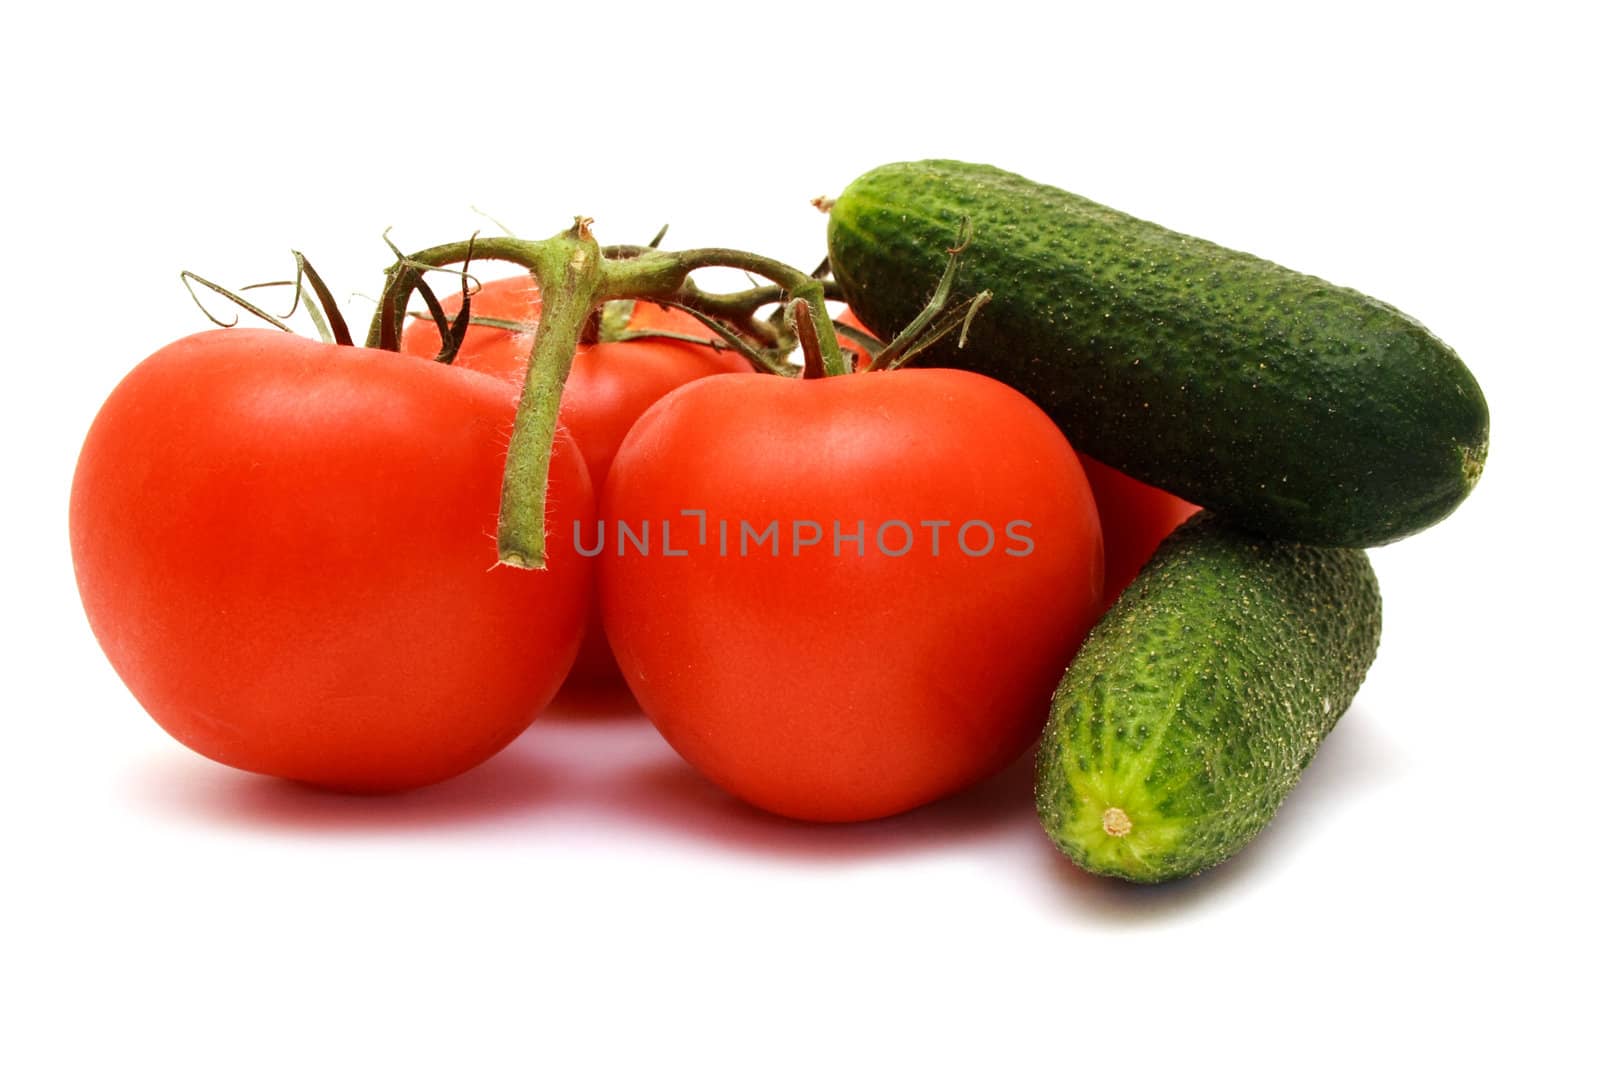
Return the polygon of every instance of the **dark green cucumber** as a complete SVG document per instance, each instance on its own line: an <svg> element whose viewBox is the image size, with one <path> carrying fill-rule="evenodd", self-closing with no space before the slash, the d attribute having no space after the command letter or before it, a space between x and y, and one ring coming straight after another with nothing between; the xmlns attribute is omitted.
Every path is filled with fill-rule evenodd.
<svg viewBox="0 0 1600 1067"><path fill-rule="evenodd" d="M1309 547L1255 539L1202 512L1170 537L1085 641L1053 698L1051 714L1037 758L1036 801L1041 822L1056 845L1078 865L1092 872L1144 883L1183 877L1213 866L1237 852L1270 820L1330 730L1350 704L1377 652L1381 615L1378 586L1366 554L1358 549Z"/></svg>
<svg viewBox="0 0 1600 1067"><path fill-rule="evenodd" d="M960 263L957 297L991 289L994 299L974 319L965 349L948 339L922 357L922 362L980 371L1006 382L1036 400L1086 454L1202 505L1262 534L1313 544L1367 546L1395 540L1437 522L1461 503L1478 479L1487 451L1488 411L1478 384L1454 351L1412 319L1373 298L1158 226L992 167L945 161L885 165L857 179L832 204L827 237L832 268L852 309L881 337L901 330L927 302L945 266L962 216L973 220L973 238Z"/></svg>

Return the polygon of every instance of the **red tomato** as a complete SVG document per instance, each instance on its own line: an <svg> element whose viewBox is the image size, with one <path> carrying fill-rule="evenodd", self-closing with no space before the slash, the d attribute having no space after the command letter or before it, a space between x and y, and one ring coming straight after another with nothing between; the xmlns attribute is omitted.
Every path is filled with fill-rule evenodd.
<svg viewBox="0 0 1600 1067"><path fill-rule="evenodd" d="M736 353L696 344L660 339L581 345L563 393L560 418L579 446L597 490L603 485L618 447L634 422L657 399L689 381L712 374L750 372L750 365ZM487 282L472 298L471 315L525 324L525 329L511 330L487 325L470 326L454 363L522 385L542 301L536 282L530 275ZM715 334L686 312L640 301L629 324L634 330L659 330L710 338ZM597 615L589 626L573 674L574 680L595 681L616 677L616 668ZM401 351L429 356L438 352L440 340L438 328L430 319L412 322L402 334ZM449 315L455 315L462 301L457 294L440 300Z"/></svg>
<svg viewBox="0 0 1600 1067"><path fill-rule="evenodd" d="M551 466L550 564L542 573L496 567L495 528L506 443L515 413L515 390L485 375L377 351L334 346L268 330L198 333L148 357L116 387L89 431L73 481L70 517L73 560L89 622L113 666L152 717L183 744L227 765L342 790L387 792L436 782L474 766L511 741L552 697L573 662L588 607L593 566L571 550L571 523L592 518L592 495L581 458L568 440L560 439Z"/></svg>
<svg viewBox="0 0 1600 1067"><path fill-rule="evenodd" d="M1105 545L1106 576L1105 602L1108 607L1134 578L1167 535L1200 509L1179 498L1087 457L1079 456L1099 510Z"/></svg>
<svg viewBox="0 0 1600 1067"><path fill-rule="evenodd" d="M890 816L959 790L1012 762L1040 732L1052 688L1100 609L1103 565L1098 521L1088 486L1070 446L1046 416L1022 395L990 379L956 370L906 370L811 380L723 376L692 383L664 398L641 418L619 452L603 494L604 549L599 555L602 612L618 661L643 708L671 744L708 778L760 808L801 819L841 821ZM653 554L639 552L637 538L649 522ZM860 532L863 543L833 540Z"/></svg>

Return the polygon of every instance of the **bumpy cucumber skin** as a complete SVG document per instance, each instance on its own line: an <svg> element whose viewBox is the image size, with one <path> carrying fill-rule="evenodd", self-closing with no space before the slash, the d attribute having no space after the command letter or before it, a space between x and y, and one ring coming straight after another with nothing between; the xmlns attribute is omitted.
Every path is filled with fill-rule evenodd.
<svg viewBox="0 0 1600 1067"><path fill-rule="evenodd" d="M973 220L973 238L961 261L957 296L992 290L994 299L975 317L965 349L950 338L920 358L923 363L965 368L995 376L1035 399L1083 452L1264 534L1306 543L1361 547L1396 540L1443 519L1465 498L1479 477L1487 451L1488 411L1481 389L1456 353L1414 320L1371 297L1160 227L993 167L946 161L886 165L856 179L833 203L827 232L831 265L850 305L873 332L889 337L916 316L936 285L963 216Z"/></svg>
<svg viewBox="0 0 1600 1067"><path fill-rule="evenodd" d="M1378 584L1365 552L1357 549L1308 547L1253 538L1202 512L1174 533L1085 641L1053 698L1051 715L1037 757L1036 802L1041 823L1058 848L1085 870L1137 882L1160 882L1191 875L1223 861L1243 847L1272 817L1325 737L1350 704L1376 654L1382 620Z"/></svg>

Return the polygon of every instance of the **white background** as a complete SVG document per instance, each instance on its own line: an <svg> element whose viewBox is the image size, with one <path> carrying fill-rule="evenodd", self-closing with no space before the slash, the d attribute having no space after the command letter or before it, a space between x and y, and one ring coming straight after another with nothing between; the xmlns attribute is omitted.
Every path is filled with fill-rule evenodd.
<svg viewBox="0 0 1600 1067"><path fill-rule="evenodd" d="M1594 1055L1595 600L1591 449L1597 388L1593 36L1554 4L1410 13L1395 5L1088 11L987 1L969 6L671 5L552 14L535 4L390 6L346 14L338 4L29 6L7 14L4 90L4 519L3 845L0 1060L11 1063L124 1062L142 1051L169 1063L858 1062L1100 1061L1446 1058L1571 1062ZM185 266L232 285L287 275L289 247L307 251L341 295L378 291L386 226L409 248L489 229L474 205L535 237L592 214L602 241L637 241L672 222L671 245L735 244L809 266L822 254L824 221L806 203L880 162L931 155L993 162L1155 220L1368 291L1410 311L1458 348L1482 381L1495 420L1480 490L1444 525L1374 554L1387 606L1383 647L1365 688L1271 828L1223 869L1169 888L1134 889L1081 876L1053 852L1032 818L1026 765L967 795L899 819L844 829L785 824L741 807L700 783L637 717L553 714L480 770L430 791L379 801L320 795L213 766L169 740L130 699L92 641L71 580L65 509L74 454L99 402L138 358L203 324L176 281Z"/></svg>

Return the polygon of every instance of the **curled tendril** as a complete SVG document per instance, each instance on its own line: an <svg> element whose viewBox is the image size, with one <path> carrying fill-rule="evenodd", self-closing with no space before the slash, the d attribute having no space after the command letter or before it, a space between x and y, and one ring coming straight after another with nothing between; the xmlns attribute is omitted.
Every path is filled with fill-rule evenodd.
<svg viewBox="0 0 1600 1067"><path fill-rule="evenodd" d="M180 278L197 306L211 323L222 328L234 328L240 320L237 314L229 321L223 321L210 311L201 300L194 287L196 283L224 297L242 309L285 332L293 332L290 326L283 320L246 299L241 295L188 270L180 271Z"/></svg>
<svg viewBox="0 0 1600 1067"><path fill-rule="evenodd" d="M293 316L303 304L322 340L348 346L353 344L348 327L329 288L304 255L298 251L291 251L297 267L293 280L252 283L235 292L190 271L181 272L180 277L192 298L212 323L223 328L234 328L241 321L237 315L230 321L223 321L205 307L194 287L198 284L222 296L252 315L286 332L293 332L286 320ZM242 296L242 292L277 287L290 287L292 291L291 306L282 316L274 315ZM315 301L303 299L306 285L310 287L316 297Z"/></svg>

